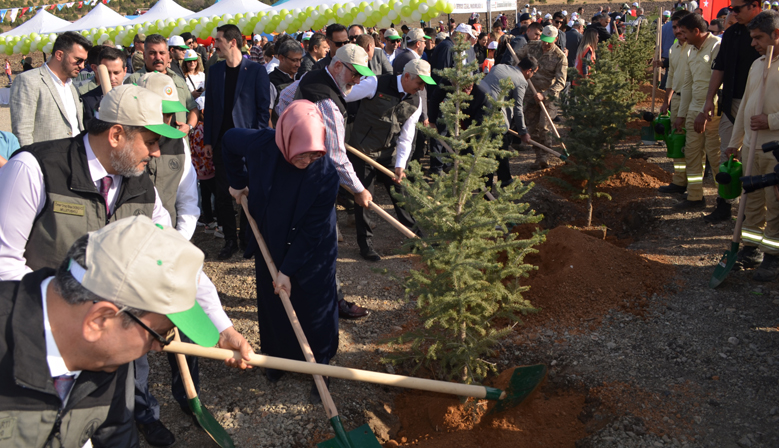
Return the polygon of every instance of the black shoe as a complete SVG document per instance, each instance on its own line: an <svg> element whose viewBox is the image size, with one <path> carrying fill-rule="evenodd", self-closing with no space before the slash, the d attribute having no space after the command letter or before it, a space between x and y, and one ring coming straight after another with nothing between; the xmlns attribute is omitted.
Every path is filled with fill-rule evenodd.
<svg viewBox="0 0 779 448"><path fill-rule="evenodd" d="M236 240L226 240L223 247L217 256L217 260L226 260L231 258L233 254L235 254L238 250L238 245Z"/></svg>
<svg viewBox="0 0 779 448"><path fill-rule="evenodd" d="M680 202L673 206L674 209L678 211L693 211L695 210L704 209L706 206L705 198L701 198L703 199L697 201L693 201L686 199Z"/></svg>
<svg viewBox="0 0 779 448"><path fill-rule="evenodd" d="M751 269L760 266L764 258L763 253L759 251L756 246L746 246L738 252L736 261L734 267L741 269Z"/></svg>
<svg viewBox="0 0 779 448"><path fill-rule="evenodd" d="M358 240L358 245L360 248L360 254L366 261L376 262L381 260L381 256L374 250L371 239L366 239L364 240Z"/></svg>
<svg viewBox="0 0 779 448"><path fill-rule="evenodd" d="M779 256L769 254L765 254L762 262L751 277L756 281L766 282L774 280L779 274Z"/></svg>
<svg viewBox="0 0 779 448"><path fill-rule="evenodd" d="M664 186L659 187L658 190L660 193L669 194L683 194L686 190L686 186L681 186L671 183Z"/></svg>
<svg viewBox="0 0 779 448"><path fill-rule="evenodd" d="M341 318L352 319L356 319L364 317L370 315L370 310L362 307L352 302L349 302L343 299L338 300L339 316Z"/></svg>
<svg viewBox="0 0 779 448"><path fill-rule="evenodd" d="M537 161L539 162L535 162L529 166L530 170L536 171L541 170L547 169L549 166L547 162L545 161Z"/></svg>
<svg viewBox="0 0 779 448"><path fill-rule="evenodd" d="M138 429L148 444L155 447L172 447L175 443L175 436L165 427L161 421L157 420L148 424L137 423Z"/></svg>
<svg viewBox="0 0 779 448"><path fill-rule="evenodd" d="M269 368L265 368L265 374L266 378L270 383L274 384L278 382L284 375L286 372L282 370L273 369Z"/></svg>
<svg viewBox="0 0 779 448"><path fill-rule="evenodd" d="M199 429L202 429L202 427L197 419L197 418L192 410L187 404L187 406L181 405L179 402L182 412L191 418L195 427ZM205 406L201 402L200 406L201 408L205 408Z"/></svg>
<svg viewBox="0 0 779 448"><path fill-rule="evenodd" d="M311 404L316 405L321 404L322 400L318 390L316 386L316 381L312 382L312 386L309 399ZM329 389L330 377L324 377L325 385Z"/></svg>
<svg viewBox="0 0 779 448"><path fill-rule="evenodd" d="M718 223L728 221L732 218L732 204L728 203L725 199L718 197L716 207L711 214L704 216L704 220L709 223L715 224Z"/></svg>

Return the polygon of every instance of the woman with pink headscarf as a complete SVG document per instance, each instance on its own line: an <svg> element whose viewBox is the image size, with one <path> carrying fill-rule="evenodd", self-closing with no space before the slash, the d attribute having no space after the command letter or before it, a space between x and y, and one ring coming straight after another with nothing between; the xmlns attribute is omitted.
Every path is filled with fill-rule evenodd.
<svg viewBox="0 0 779 448"><path fill-rule="evenodd" d="M248 194L249 211L256 221L279 272L275 286L250 229L245 229L249 243L245 256L250 257L257 252L255 264L261 351L268 355L304 361L304 357L277 293L282 289L286 290L318 363L327 364L338 349L338 316L335 274L337 254L336 220L334 204L338 190L339 178L325 148L325 129L322 116L314 104L306 100L298 100L291 103L278 120L276 128L259 130L235 129L228 131L223 137L223 157L233 196L239 199L241 195ZM266 376L272 383L280 380L284 372L267 369ZM321 399L313 386L310 400L316 404Z"/></svg>

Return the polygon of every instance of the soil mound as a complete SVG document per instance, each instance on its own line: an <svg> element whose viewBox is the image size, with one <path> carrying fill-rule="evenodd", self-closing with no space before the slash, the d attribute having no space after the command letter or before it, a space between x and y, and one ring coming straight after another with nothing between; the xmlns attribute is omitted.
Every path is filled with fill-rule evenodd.
<svg viewBox="0 0 779 448"><path fill-rule="evenodd" d="M586 436L585 426L578 418L585 405L585 395L571 391L557 392L549 388L543 388L530 396L519 406L495 415L484 416L487 401L470 401L464 404L456 397L439 394L411 391L398 395L395 401L395 413L400 417L401 429L396 439L385 443L385 447L410 446L429 448L471 447L510 448L521 446L536 446L552 448L573 448L577 440ZM496 378L493 385L500 388L505 388L514 369L508 369Z"/></svg>
<svg viewBox="0 0 779 448"><path fill-rule="evenodd" d="M609 310L614 308L640 315L647 304L647 298L656 293L660 293L676 274L674 267L647 258L635 252L617 247L568 227L557 227L547 233L547 241L538 247L539 253L528 256L525 261L539 267L524 283L531 287L525 296L540 312L523 318L527 326L544 325L548 323L566 328L577 326L584 322L600 320Z"/></svg>

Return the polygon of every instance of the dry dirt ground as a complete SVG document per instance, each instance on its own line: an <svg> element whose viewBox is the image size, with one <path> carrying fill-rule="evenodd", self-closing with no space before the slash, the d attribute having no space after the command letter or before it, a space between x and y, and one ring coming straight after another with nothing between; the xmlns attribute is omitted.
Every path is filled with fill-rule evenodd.
<svg viewBox="0 0 779 448"><path fill-rule="evenodd" d="M752 282L749 271L733 272L719 288L712 290L707 285L715 264L729 244L735 221L710 226L701 219L703 212L678 213L672 207L679 197L657 196L650 191L668 176L652 170L653 164L670 173L671 165L661 146L643 146L640 151L649 159L638 179L625 181L634 187L646 179L645 196L627 200L612 211L605 202L600 216L613 237L608 242L558 230L548 233L549 253L576 257L569 269L533 286L541 292L549 288L570 288L569 294L557 294L558 305L546 305L502 343L492 360L500 372L517 365L541 363L549 366L548 380L527 404L487 423L475 424L451 417L461 411L459 402L391 388L334 379L330 389L348 431L369 421L387 446L407 445L425 447L537 446L542 447L779 447L779 376L776 372L779 361L779 284ZM201 399L241 447L309 447L332 436L323 408L307 403L311 380L304 375L290 374L272 386L257 369L242 371L229 369L217 361L201 361ZM347 226L344 211L337 213L345 241L339 245L338 272L347 298L373 310L371 316L358 321L341 321L339 352L332 364L378 371L394 370L379 361L388 348L381 340L413 324L414 304L405 301L399 277L416 266L411 258L396 253L403 237L383 221L375 231L376 248L385 258L376 264L363 261L359 256L353 228ZM238 256L222 263L214 258L223 242L199 230L192 241L208 253L205 270L216 284L228 315L255 348L259 348L253 263ZM213 443L181 412L169 393L169 365L163 354L152 354L151 388L162 404L162 419L175 434L181 447L213 447ZM538 178L538 186L526 197L535 209L546 214L542 226L548 230L581 219L581 204L572 204ZM528 176L532 152L521 152L511 161L514 176ZM638 258L653 269L622 270L615 266L636 263ZM8 108L0 108L0 130L10 130ZM704 181L706 197L713 203L714 183L709 177ZM377 188L376 202L389 210L389 197ZM538 259L539 265L555 267L547 258ZM407 373L407 366L400 366L396 373ZM607 297L614 305L603 307Z"/></svg>

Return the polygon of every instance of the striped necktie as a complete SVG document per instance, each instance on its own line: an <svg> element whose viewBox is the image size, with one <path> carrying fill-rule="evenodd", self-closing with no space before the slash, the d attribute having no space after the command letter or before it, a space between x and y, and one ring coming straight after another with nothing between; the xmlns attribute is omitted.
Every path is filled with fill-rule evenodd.
<svg viewBox="0 0 779 448"><path fill-rule="evenodd" d="M110 216L110 212L108 198L108 193L112 185L113 180L111 176L106 176L100 179L99 193L100 193L104 199L104 201L106 206L106 210L107 216Z"/></svg>
<svg viewBox="0 0 779 448"><path fill-rule="evenodd" d="M60 398L64 402L70 391L75 381L75 375L61 375L53 378L55 388Z"/></svg>

